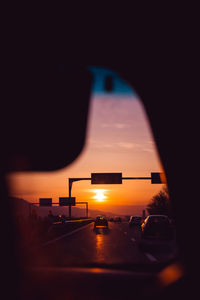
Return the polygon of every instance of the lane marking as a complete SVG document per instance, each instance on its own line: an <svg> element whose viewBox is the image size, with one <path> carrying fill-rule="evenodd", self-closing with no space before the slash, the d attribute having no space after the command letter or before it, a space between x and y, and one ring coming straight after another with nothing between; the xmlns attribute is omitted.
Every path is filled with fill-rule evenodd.
<svg viewBox="0 0 200 300"><path fill-rule="evenodd" d="M150 261L155 262L159 261L154 257L154 256L149 253L144 253Z"/></svg>
<svg viewBox="0 0 200 300"><path fill-rule="evenodd" d="M41 245L43 246L43 247L53 243L66 237L72 235L77 232L82 230L90 226L91 226L92 223L88 223L90 224L85 225L70 232L61 236L59 236L59 237L49 241Z"/></svg>
<svg viewBox="0 0 200 300"><path fill-rule="evenodd" d="M135 238L131 238L132 242L136 242L136 239Z"/></svg>

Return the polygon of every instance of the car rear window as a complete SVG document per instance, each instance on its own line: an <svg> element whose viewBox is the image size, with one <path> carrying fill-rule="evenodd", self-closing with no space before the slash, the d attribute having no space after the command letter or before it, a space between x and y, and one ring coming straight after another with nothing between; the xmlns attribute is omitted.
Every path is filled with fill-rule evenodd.
<svg viewBox="0 0 200 300"><path fill-rule="evenodd" d="M169 222L168 218L164 217L150 217L149 220L150 223L169 223Z"/></svg>

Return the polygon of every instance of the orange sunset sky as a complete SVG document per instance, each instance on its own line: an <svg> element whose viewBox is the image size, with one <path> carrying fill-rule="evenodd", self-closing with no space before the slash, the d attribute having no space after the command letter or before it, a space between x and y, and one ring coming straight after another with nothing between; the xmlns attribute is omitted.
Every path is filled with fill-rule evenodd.
<svg viewBox="0 0 200 300"><path fill-rule="evenodd" d="M38 202L40 197L49 197L53 198L53 202L57 202L59 197L68 196L68 177L90 177L92 172L122 172L123 177L134 176L150 176L150 172L162 172L163 170L145 112L141 102L136 94L130 88L127 93L128 84L125 83L115 74L115 81L119 87L121 83L121 90L115 93L101 93L98 89L100 85L95 87L95 79L91 97L88 123L87 128L87 136L85 146L78 159L65 168L57 171L52 172L28 173L24 172L8 174L8 180L12 196L23 198L31 202ZM81 181L73 183L72 196L76 197L76 201L88 201L89 205L89 209L98 209L118 213L122 212L127 214L131 212L131 205L142 205L146 206L152 197L162 188L162 184L152 184L148 181L124 180L122 185L92 185L90 181ZM93 77L97 80L100 76Z"/></svg>

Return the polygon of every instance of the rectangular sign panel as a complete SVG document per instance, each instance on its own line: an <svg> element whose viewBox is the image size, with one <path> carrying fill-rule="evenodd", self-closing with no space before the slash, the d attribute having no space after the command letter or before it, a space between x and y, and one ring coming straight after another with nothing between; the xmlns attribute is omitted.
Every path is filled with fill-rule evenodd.
<svg viewBox="0 0 200 300"><path fill-rule="evenodd" d="M156 173L151 173L151 183L154 184L158 184L167 183L166 177L164 172L160 173L156 172L158 173L154 172Z"/></svg>
<svg viewBox="0 0 200 300"><path fill-rule="evenodd" d="M91 173L91 184L122 184L122 173Z"/></svg>
<svg viewBox="0 0 200 300"><path fill-rule="evenodd" d="M42 206L52 206L52 198L40 198L39 201L39 205Z"/></svg>
<svg viewBox="0 0 200 300"><path fill-rule="evenodd" d="M70 206L75 206L75 199L77 198L73 197L69 198L71 197L59 197L59 205L62 206L67 206L72 205Z"/></svg>

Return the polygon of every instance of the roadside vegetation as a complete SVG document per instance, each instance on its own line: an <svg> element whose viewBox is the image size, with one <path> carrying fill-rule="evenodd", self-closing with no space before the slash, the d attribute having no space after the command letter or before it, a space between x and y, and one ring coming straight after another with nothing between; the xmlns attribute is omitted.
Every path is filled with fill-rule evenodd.
<svg viewBox="0 0 200 300"><path fill-rule="evenodd" d="M170 217L172 216L172 212L171 205L170 201L169 194L167 187L163 187L161 191L152 197L152 198L146 208L149 214L161 214L166 215Z"/></svg>

